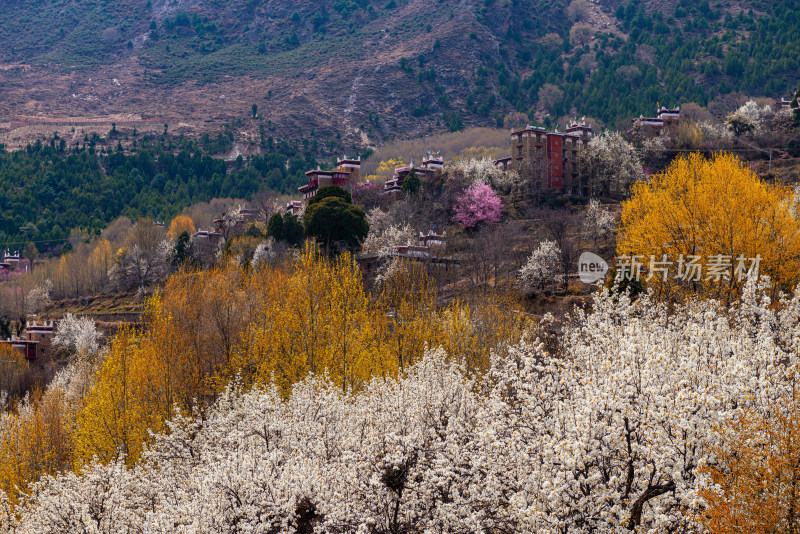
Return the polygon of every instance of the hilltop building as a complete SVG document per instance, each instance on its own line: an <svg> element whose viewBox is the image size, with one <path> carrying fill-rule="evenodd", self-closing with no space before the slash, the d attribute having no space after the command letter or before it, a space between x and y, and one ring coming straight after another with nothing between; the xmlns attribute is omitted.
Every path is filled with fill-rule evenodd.
<svg viewBox="0 0 800 534"><path fill-rule="evenodd" d="M250 224L257 222L258 218L258 211L254 209L245 207L240 205L235 214L233 219L227 219L223 216L213 220L215 227L213 232L225 235L226 225L229 234L242 234Z"/></svg>
<svg viewBox="0 0 800 534"><path fill-rule="evenodd" d="M300 217L303 212L303 202L299 200L293 200L288 202L286 208L288 213L296 217Z"/></svg>
<svg viewBox="0 0 800 534"><path fill-rule="evenodd" d="M25 273L30 272L31 268L30 260L21 257L19 251L11 252L7 250L1 255L0 262L0 282L6 281L15 276Z"/></svg>
<svg viewBox="0 0 800 534"><path fill-rule="evenodd" d="M298 217L301 216L310 199L316 195L319 188L332 185L340 187L350 193L354 201L361 194L381 194L374 190L380 187L368 181L362 181L360 157L356 158L349 158L345 157L337 159L337 167L332 170L322 170L318 168L305 173L309 183L297 189L303 196L302 200L291 200L286 205L286 211ZM394 199L400 194L404 180L413 171L421 177L435 173L443 169L443 160L439 153L429 151L419 166L412 165L396 167L393 176L385 182L382 193L387 198Z"/></svg>
<svg viewBox="0 0 800 534"><path fill-rule="evenodd" d="M308 178L308 184L298 188L299 192L303 195L303 202L307 203L309 199L316 195L319 188L324 186L335 185L340 187L352 193L354 189L361 181L361 162L360 157L354 159L345 157L337 159L337 167L330 171L325 171L320 169L309 171L305 173Z"/></svg>
<svg viewBox="0 0 800 534"><path fill-rule="evenodd" d="M791 109L792 105L792 99L787 99L782 97L779 101L776 101L773 105L773 111L778 112L784 109Z"/></svg>
<svg viewBox="0 0 800 534"><path fill-rule="evenodd" d="M28 360L33 360L37 359L39 352L38 346L39 342L30 340L12 335L12 337L5 340L0 340L0 344L5 344L10 345L13 349L18 351Z"/></svg>
<svg viewBox="0 0 800 534"><path fill-rule="evenodd" d="M43 351L49 349L54 332L54 325L53 321L45 321L40 323L27 321L24 332L22 337L13 336L5 340L0 340L0 343L9 345L14 349L18 351L28 360L35 360L41 355Z"/></svg>
<svg viewBox="0 0 800 534"><path fill-rule="evenodd" d="M443 159L438 152L427 152L420 166L414 166L413 159L410 166L403 166L395 168L393 177L385 181L383 194L393 197L399 196L404 180L413 170L417 176L421 177L441 171L444 166Z"/></svg>
<svg viewBox="0 0 800 534"><path fill-rule="evenodd" d="M35 321L26 321L25 333L27 339L31 341L46 342L50 340L54 333L54 321L45 321L39 322Z"/></svg>
<svg viewBox="0 0 800 534"><path fill-rule="evenodd" d="M573 120L565 132L547 132L544 127L528 126L522 130L512 131L510 136L511 156L495 160L495 164L505 170L513 170L523 174L532 173L541 177L543 192L579 195L588 195L588 184L581 184L579 177L579 152L587 145L593 134L592 128L583 118L582 121Z"/></svg>
<svg viewBox="0 0 800 534"><path fill-rule="evenodd" d="M214 230L197 230L191 237L195 255L205 263L209 263L213 260L220 245L223 240L223 234Z"/></svg>
<svg viewBox="0 0 800 534"><path fill-rule="evenodd" d="M214 229L199 230L192 234L191 239L195 254L202 262L210 264L216 255L220 245L226 238L244 233L248 226L258 221L259 214L258 210L240 205L232 216L221 216L213 221Z"/></svg>
<svg viewBox="0 0 800 534"><path fill-rule="evenodd" d="M458 258L446 255L446 238L444 233L438 234L431 230L427 234L420 232L417 244L410 243L393 247L393 251L388 255L382 255L374 253L358 255L356 260L365 278L374 277L385 264L395 258L416 262L424 266L429 276L443 283L449 283L456 279L456 269L460 262Z"/></svg>
<svg viewBox="0 0 800 534"><path fill-rule="evenodd" d="M670 109L662 106L657 109L656 117L644 117L640 115L640 118L632 119L633 127L633 131L645 137L656 137L666 128L671 128L677 125L680 119L680 106Z"/></svg>

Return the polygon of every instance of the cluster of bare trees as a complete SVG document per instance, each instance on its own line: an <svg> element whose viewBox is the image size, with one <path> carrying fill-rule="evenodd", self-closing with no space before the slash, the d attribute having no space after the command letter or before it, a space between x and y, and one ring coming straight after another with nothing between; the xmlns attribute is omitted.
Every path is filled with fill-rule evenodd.
<svg viewBox="0 0 800 534"><path fill-rule="evenodd" d="M166 256L173 244L167 240L163 226L155 224L152 220L142 219L135 224L125 217L115 220L100 236L93 237L76 233L71 242L72 250L56 258L37 260L31 272L17 276L0 286L0 335L18 334L27 319L37 314L51 300L78 298L110 291L124 291L147 287L164 280L170 271Z"/></svg>
<svg viewBox="0 0 800 534"><path fill-rule="evenodd" d="M615 214L595 200L591 200L586 207L542 208L532 210L529 218L496 225L487 225L469 234L459 234L452 244L452 252L459 256L462 282L469 282L467 294L477 296L489 293L521 291L526 294L532 291L563 292L568 290L571 278L577 273L578 258L582 251L590 250L608 257L614 249L613 232L616 221ZM525 269L539 273L534 281L524 273ZM541 247L544 251L537 255L536 251ZM531 262L540 264L531 267Z"/></svg>
<svg viewBox="0 0 800 534"><path fill-rule="evenodd" d="M121 217L112 223L99 237L85 238L74 244L71 252L64 253L60 257L39 262L30 277L21 277L20 285L29 286L26 295L35 287L51 284L50 296L55 299L74 298L116 290L127 290L149 285L162 279L167 274L166 255L170 245L166 238L165 228L149 219L138 220L135 224L125 217Z"/></svg>
<svg viewBox="0 0 800 534"><path fill-rule="evenodd" d="M613 232L616 217L596 200L591 200L586 207L578 211L567 209L556 210L548 208L539 210L535 219L539 226L538 244L519 270L518 280L523 291L541 290L548 291L568 291L570 283L570 279L577 271L578 258L582 251L589 250L608 255L614 249Z"/></svg>
<svg viewBox="0 0 800 534"><path fill-rule="evenodd" d="M27 318L35 315L51 300L78 298L110 292L139 290L144 291L163 281L180 266L175 256L192 255L191 242L183 243L187 248L176 255L181 233L192 234L196 228L209 228L213 220L222 213L225 239L232 237L234 227L239 227L238 209L244 202L233 199L215 199L210 202L194 205L183 215L177 215L168 228L149 219L141 219L135 222L124 216L114 221L99 235L91 235L81 230L72 230L69 240L69 250L56 257L38 258L33 253L29 257L35 262L31 272L17 276L0 286L0 336L16 334ZM251 205L256 212L257 223L265 227L270 217L285 205L285 198L274 194L262 193L253 198Z"/></svg>
<svg viewBox="0 0 800 534"><path fill-rule="evenodd" d="M143 220L134 225L127 237L121 250L115 255L114 264L108 272L108 281L112 287L122 290L130 290L136 288L143 290L148 286L165 279L168 272L167 256L172 245L165 237L163 226L155 225L151 221Z"/></svg>

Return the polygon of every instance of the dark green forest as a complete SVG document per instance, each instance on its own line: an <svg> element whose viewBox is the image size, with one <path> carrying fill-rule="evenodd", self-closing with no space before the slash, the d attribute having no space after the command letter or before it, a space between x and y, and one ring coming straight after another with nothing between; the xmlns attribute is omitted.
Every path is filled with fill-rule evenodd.
<svg viewBox="0 0 800 534"><path fill-rule="evenodd" d="M296 187L305 181L304 171L318 164L312 154L282 140L276 142L269 138L267 154L229 162L205 155L193 141L180 146L169 139L145 140L131 153L122 152L121 145L107 153L95 149L93 141L81 146L68 148L63 140L54 137L48 144L40 142L15 152L0 151L0 246L9 243L57 241L66 238L72 228L82 228L97 234L112 220L122 215L135 219L145 217L167 221L189 205L219 197L250 199L254 193L264 189L285 193L296 193Z"/></svg>
<svg viewBox="0 0 800 534"><path fill-rule="evenodd" d="M641 114L653 114L656 101L669 106L691 101L704 106L719 96L734 92L778 98L791 96L800 77L800 3L788 0L763 3L760 16L751 9L739 11L736 16L722 10L719 2L681 0L672 13L647 12L642 2L632 0L616 8L615 15L621 29L629 35L627 40L609 33L598 33L592 46L569 42L569 34L562 34L563 42L561 49L525 40L525 28L537 25L533 18L511 19L501 53L506 61L497 65L487 64L486 69L477 73L472 112L488 114L499 105L493 97L487 80L493 73L501 96L518 110L525 112L537 104L539 89L547 82L563 89L563 99L551 109L554 116L564 115L574 106L580 113L598 118L612 125L614 121ZM534 69L530 76L520 77L514 72ZM566 69L559 59L566 58Z"/></svg>

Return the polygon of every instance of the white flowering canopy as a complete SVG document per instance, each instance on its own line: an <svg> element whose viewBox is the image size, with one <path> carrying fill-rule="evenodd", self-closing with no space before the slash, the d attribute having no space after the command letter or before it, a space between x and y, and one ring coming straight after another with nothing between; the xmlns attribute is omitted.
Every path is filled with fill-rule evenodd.
<svg viewBox="0 0 800 534"><path fill-rule="evenodd" d="M500 168L489 158L476 159L472 158L462 158L448 164L447 171L459 170L463 173L466 179L469 184L481 183L489 185L495 189L505 194L520 183L520 176L515 170L504 170Z"/></svg>
<svg viewBox="0 0 800 534"><path fill-rule="evenodd" d="M452 355L433 349L403 377L373 380L363 391L346 394L322 376L299 382L285 401L272 386L243 391L232 384L204 417L175 416L166 435L156 436L139 465L131 470L122 463L87 466L81 473L41 479L17 510L19 519L10 516L5 498L0 496L0 532L52 533L83 532L328 532L639 532L698 531L691 514L703 504L698 491L709 482L698 475L698 468L711 459L710 447L719 442L716 427L747 408L759 409L791 392L800 344L800 294L773 308L763 284L749 279L741 302L726 310L714 301L694 302L670 311L645 295L633 303L626 295L596 294L592 312L575 312L556 342L522 341L502 357L495 355L490 373L476 383Z"/></svg>
<svg viewBox="0 0 800 534"><path fill-rule="evenodd" d="M595 199L591 199L584 215L582 223L583 229L594 237L595 241L600 237L607 235L614 227L614 216Z"/></svg>
<svg viewBox="0 0 800 534"><path fill-rule="evenodd" d="M57 323L53 340L55 346L66 348L77 354L85 356L91 356L97 353L99 348L99 339L101 335L97 330L95 323L91 318L83 317L79 318L70 313Z"/></svg>
<svg viewBox="0 0 800 534"><path fill-rule="evenodd" d="M559 265L561 260L561 250L557 244L553 241L546 240L541 242L524 264L520 270L518 277L521 285L526 288L544 288L548 282L553 282L555 276L559 269Z"/></svg>
<svg viewBox="0 0 800 534"><path fill-rule="evenodd" d="M604 131L603 133L592 138L588 144L587 157L589 162L595 169L601 190L605 190L607 194L624 194L631 185L643 177L643 170L640 157L634 146L629 143L619 132Z"/></svg>

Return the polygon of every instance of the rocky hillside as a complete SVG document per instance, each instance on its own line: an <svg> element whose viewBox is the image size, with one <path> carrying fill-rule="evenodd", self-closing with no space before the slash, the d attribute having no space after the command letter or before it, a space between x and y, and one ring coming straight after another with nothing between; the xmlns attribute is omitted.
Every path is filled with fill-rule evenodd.
<svg viewBox="0 0 800 534"><path fill-rule="evenodd" d="M545 123L573 114L588 115L612 126L618 119L650 112L657 102L672 104L690 101L722 109L742 93L778 97L790 95L798 80L800 7L791 1L690 2L686 0L574 0L569 4L564 0L298 0L92 0L25 0L0 6L0 141L11 147L55 129L59 122L87 125L93 119L161 130L166 123L172 131L195 135L227 125L235 126L238 146L263 137L338 139L342 146L375 144L392 137L416 136L469 124L502 125L504 116L516 110Z"/></svg>

